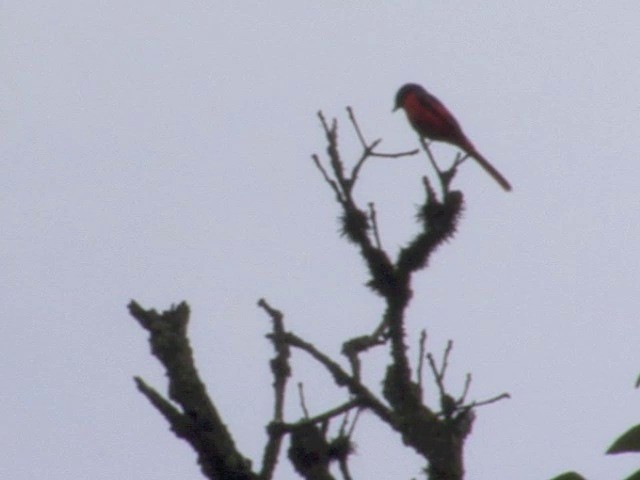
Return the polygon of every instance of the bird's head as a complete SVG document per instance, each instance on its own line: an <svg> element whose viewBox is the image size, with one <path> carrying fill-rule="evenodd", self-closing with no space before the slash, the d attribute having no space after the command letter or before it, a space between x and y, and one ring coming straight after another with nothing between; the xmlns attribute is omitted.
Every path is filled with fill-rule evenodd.
<svg viewBox="0 0 640 480"><path fill-rule="evenodd" d="M424 92L424 89L419 84L409 83L404 85L397 91L395 99L395 105L392 111L394 112L399 109L403 107L405 98L411 93L417 93Z"/></svg>

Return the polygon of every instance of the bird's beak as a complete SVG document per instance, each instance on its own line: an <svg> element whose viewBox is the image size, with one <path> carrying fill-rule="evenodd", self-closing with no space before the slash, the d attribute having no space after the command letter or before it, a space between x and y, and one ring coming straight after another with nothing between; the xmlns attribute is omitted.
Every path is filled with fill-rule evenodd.
<svg viewBox="0 0 640 480"><path fill-rule="evenodd" d="M399 109L400 107L401 106L397 105L392 109L392 113L393 113Z"/></svg>

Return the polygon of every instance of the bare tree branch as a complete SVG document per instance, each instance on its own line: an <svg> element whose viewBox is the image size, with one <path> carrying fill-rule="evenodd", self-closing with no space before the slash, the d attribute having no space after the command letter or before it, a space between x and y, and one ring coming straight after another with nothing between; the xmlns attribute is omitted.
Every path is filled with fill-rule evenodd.
<svg viewBox="0 0 640 480"><path fill-rule="evenodd" d="M274 414L270 425L267 429L269 437L264 449L262 461L262 468L259 476L260 480L268 480L272 478L280 451L284 432L273 426L281 424L284 420L284 406L287 381L291 374L291 368L289 363L290 353L289 347L284 339L284 317L282 312L271 307L263 298L258 301L258 306L265 310L272 320L272 329L271 340L277 355L271 360L270 364L274 379L273 385L274 389Z"/></svg>
<svg viewBox="0 0 640 480"><path fill-rule="evenodd" d="M165 367L169 381L169 398L181 406L182 412L169 408L170 403L163 399L140 379L135 380L139 389L165 417L171 424L172 429L182 438L186 440L198 454L198 462L205 476L211 479L255 480L258 476L251 471L251 462L239 452L231 435L210 399L194 365L192 352L186 334L189 317L189 308L184 302L160 314L153 310L145 310L132 300L129 305L130 314L150 333L150 341L152 352Z"/></svg>

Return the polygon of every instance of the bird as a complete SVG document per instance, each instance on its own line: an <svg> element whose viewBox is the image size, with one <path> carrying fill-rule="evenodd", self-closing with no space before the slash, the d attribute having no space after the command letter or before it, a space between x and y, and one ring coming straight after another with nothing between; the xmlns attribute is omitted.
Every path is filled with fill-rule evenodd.
<svg viewBox="0 0 640 480"><path fill-rule="evenodd" d="M421 85L409 83L402 86L396 93L394 112L400 108L404 109L409 122L417 133L422 137L437 141L444 141L457 147L478 162L481 167L506 191L510 191L512 187L502 174L486 160L464 134L458 122L445 106L433 95L426 91Z"/></svg>

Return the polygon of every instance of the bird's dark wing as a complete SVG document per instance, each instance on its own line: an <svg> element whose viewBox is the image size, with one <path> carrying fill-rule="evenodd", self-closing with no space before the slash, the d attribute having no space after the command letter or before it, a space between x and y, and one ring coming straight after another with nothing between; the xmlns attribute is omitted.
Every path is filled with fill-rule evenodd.
<svg viewBox="0 0 640 480"><path fill-rule="evenodd" d="M461 127L455 118L441 102L436 97L425 91L423 91L418 97L420 104L429 111L432 116L438 119L440 124L446 125L450 128L461 132Z"/></svg>

